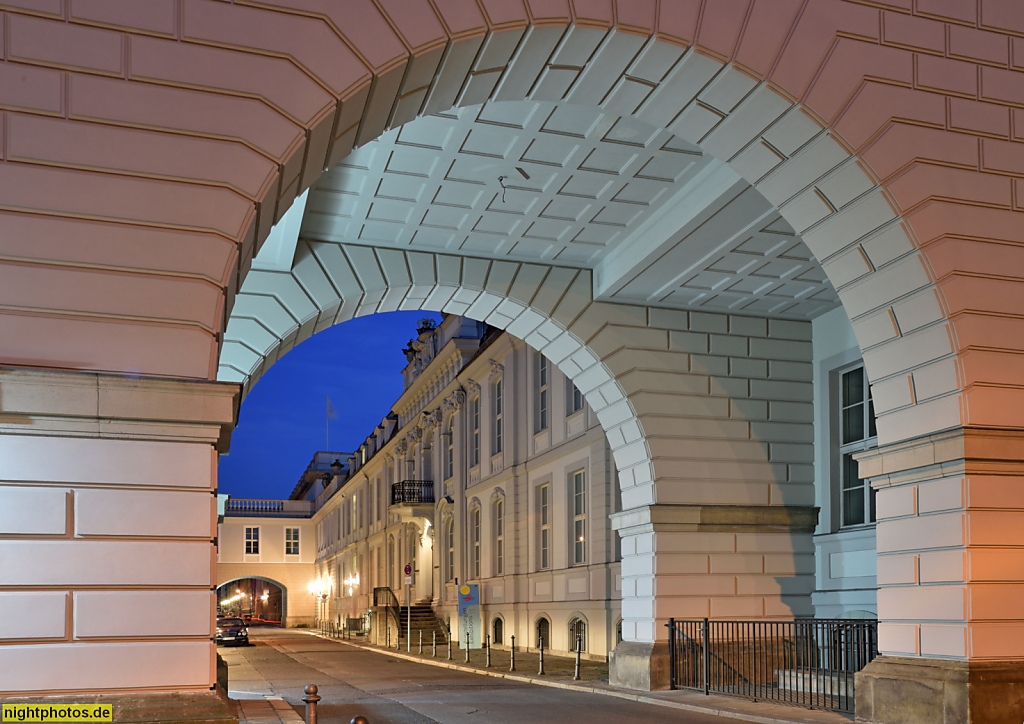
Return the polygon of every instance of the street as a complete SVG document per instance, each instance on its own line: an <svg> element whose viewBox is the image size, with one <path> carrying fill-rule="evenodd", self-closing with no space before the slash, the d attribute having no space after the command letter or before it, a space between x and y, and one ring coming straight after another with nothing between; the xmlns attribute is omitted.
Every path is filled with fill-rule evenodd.
<svg viewBox="0 0 1024 724"><path fill-rule="evenodd" d="M324 724L347 723L356 715L365 715L371 724L463 723L584 722L595 724L640 720L654 724L723 724L737 719L698 713L599 694L536 685L411 662L387 654L364 650L341 641L327 640L299 630L254 628L250 630L251 646L217 648L229 666L229 688L232 698L241 699L280 695L302 713L303 687L314 682L320 689L319 721ZM821 712L802 712L815 716L805 720L796 709L794 721L837 721Z"/></svg>

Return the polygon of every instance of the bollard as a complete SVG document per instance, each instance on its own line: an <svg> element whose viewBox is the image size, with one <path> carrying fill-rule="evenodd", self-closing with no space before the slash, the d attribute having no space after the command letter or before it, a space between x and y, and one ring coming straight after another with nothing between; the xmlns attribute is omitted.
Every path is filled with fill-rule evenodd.
<svg viewBox="0 0 1024 724"><path fill-rule="evenodd" d="M509 671L514 672L515 670L515 638L514 633L511 637L511 648L510 663L510 667Z"/></svg>
<svg viewBox="0 0 1024 724"><path fill-rule="evenodd" d="M452 640L451 636L450 625L449 625L447 638L448 644L448 651L447 660L450 661L452 660Z"/></svg>
<svg viewBox="0 0 1024 724"><path fill-rule="evenodd" d="M436 630L432 632L432 657L436 658Z"/></svg>
<svg viewBox="0 0 1024 724"><path fill-rule="evenodd" d="M303 699L306 705L305 710L305 720L306 724L317 724L317 703L322 698L317 695L318 688L315 684L311 684L305 687L304 691L306 695Z"/></svg>
<svg viewBox="0 0 1024 724"><path fill-rule="evenodd" d="M386 648L390 648L390 627L388 624L387 628L386 637Z"/></svg>
<svg viewBox="0 0 1024 724"><path fill-rule="evenodd" d="M582 643L581 636L577 634L576 641L576 647L575 668L573 680L576 681L580 680L581 645Z"/></svg>
<svg viewBox="0 0 1024 724"><path fill-rule="evenodd" d="M468 630L466 633L466 642L465 659L465 663L470 664L470 634Z"/></svg>
<svg viewBox="0 0 1024 724"><path fill-rule="evenodd" d="M423 644L422 629L420 629L419 632L419 650L418 652L421 656L423 653Z"/></svg>
<svg viewBox="0 0 1024 724"><path fill-rule="evenodd" d="M350 722L350 724L369 724L368 719L362 716L355 716Z"/></svg>
<svg viewBox="0 0 1024 724"><path fill-rule="evenodd" d="M544 641L543 636L539 636L538 644L539 650L539 668L538 675L544 675L544 647L543 649Z"/></svg>
<svg viewBox="0 0 1024 724"><path fill-rule="evenodd" d="M486 656L486 660L485 667L490 668L491 664L490 635L488 633L485 640Z"/></svg>

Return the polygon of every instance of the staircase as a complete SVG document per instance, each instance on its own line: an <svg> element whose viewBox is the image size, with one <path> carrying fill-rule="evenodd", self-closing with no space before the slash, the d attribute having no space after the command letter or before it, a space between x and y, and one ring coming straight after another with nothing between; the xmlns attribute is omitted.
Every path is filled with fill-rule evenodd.
<svg viewBox="0 0 1024 724"><path fill-rule="evenodd" d="M422 601L410 606L400 606L400 635L403 642L409 634L409 623L411 618L411 641L414 646L418 645L419 639L419 632L423 631L423 643L425 647L431 645L433 632L437 632L437 645L447 644L447 630L443 621L438 619L429 603Z"/></svg>

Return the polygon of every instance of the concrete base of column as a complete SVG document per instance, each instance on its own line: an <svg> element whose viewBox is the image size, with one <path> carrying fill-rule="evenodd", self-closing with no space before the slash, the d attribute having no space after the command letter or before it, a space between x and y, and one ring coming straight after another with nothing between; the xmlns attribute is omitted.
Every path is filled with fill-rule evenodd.
<svg viewBox="0 0 1024 724"><path fill-rule="evenodd" d="M667 642L654 643L621 641L609 655L609 680L611 685L644 691L651 691L668 689L670 684L669 649Z"/></svg>
<svg viewBox="0 0 1024 724"><path fill-rule="evenodd" d="M63 705L108 704L113 707L113 721L132 723L152 722L157 723L182 723L237 724L239 720L235 703L215 691L205 692L158 693L128 693L120 692L105 694L25 697L20 695L15 698L0 700L5 702L45 707L59 707Z"/></svg>
<svg viewBox="0 0 1024 724"><path fill-rule="evenodd" d="M921 722L935 722L943 724L1020 724L1024 719L1024 661L972 662L887 656L877 658L856 675L856 721L884 724L917 724Z"/></svg>

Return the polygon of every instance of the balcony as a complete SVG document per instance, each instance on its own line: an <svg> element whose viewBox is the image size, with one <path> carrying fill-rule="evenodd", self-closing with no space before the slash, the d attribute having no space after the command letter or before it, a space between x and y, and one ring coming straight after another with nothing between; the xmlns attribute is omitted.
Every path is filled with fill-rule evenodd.
<svg viewBox="0 0 1024 724"><path fill-rule="evenodd" d="M429 480L405 480L392 484L390 505L434 505L435 499L433 481Z"/></svg>

